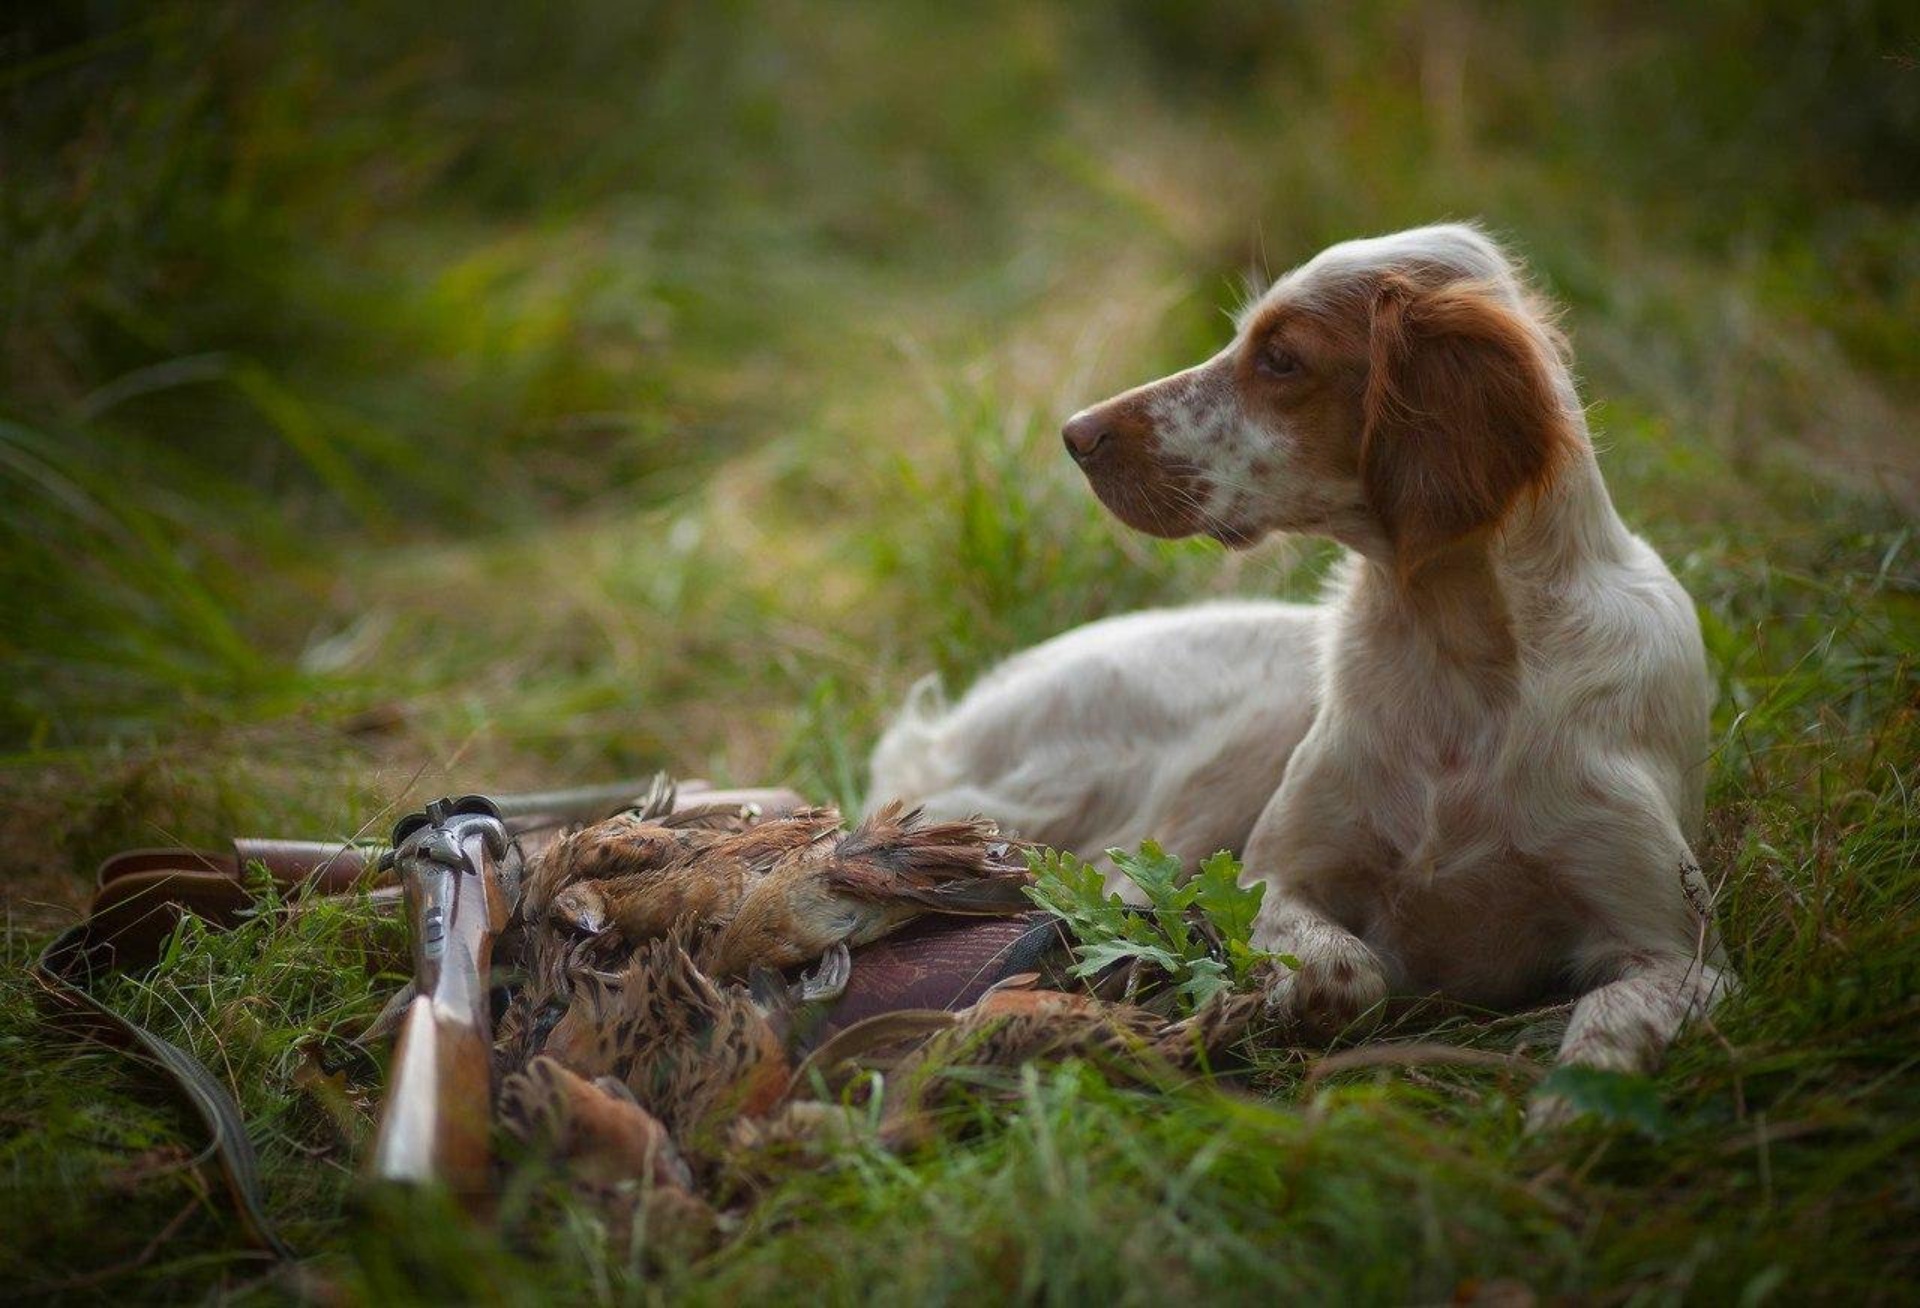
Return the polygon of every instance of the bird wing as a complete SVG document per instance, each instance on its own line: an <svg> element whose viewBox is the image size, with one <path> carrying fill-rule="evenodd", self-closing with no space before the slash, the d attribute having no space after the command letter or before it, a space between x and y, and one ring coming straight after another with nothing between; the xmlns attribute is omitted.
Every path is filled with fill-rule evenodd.
<svg viewBox="0 0 1920 1308"><path fill-rule="evenodd" d="M842 825L841 813L830 807L799 809L789 816L762 821L743 831L725 836L708 848L709 857L739 859L757 872L764 872L785 857L836 834Z"/></svg>
<svg viewBox="0 0 1920 1308"><path fill-rule="evenodd" d="M656 822L620 817L589 827L567 839L569 870L574 878L603 879L654 872L684 864L727 840L727 832L692 828L675 828Z"/></svg>

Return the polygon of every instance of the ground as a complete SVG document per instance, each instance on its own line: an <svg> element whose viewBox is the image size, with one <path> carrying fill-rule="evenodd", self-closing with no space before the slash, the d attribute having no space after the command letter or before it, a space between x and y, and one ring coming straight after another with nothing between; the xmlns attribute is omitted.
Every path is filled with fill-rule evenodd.
<svg viewBox="0 0 1920 1308"><path fill-rule="evenodd" d="M1920 1260L1920 565L1920 438L1912 421L1920 371L1920 38L1904 6L1707 5L1679 18L1571 8L1122 4L850 7L588 4L450 29L437 9L279 15L220 5L104 6L19 20L1 46L5 389L0 398L1 868L13 964L0 983L0 1279L47 1297L285 1296L298 1290L504 1301L828 1297L1425 1301L1497 1293L1637 1301L1907 1298ZM324 1101L295 1082L313 1036L354 1030L398 981L399 936L362 909L182 938L159 973L112 992L232 1080L263 1154L273 1210L307 1260L273 1274L234 1237L180 1111L144 1072L42 1026L19 967L84 898L90 866L115 848L256 833L359 835L427 796L672 771L857 803L864 752L907 684L932 669L957 685L999 656L1091 616L1231 592L1311 596L1331 556L1308 541L1243 554L1142 540L1104 518L1058 451L1057 421L1082 404L1216 350L1245 285L1337 239L1451 217L1484 218L1564 305L1610 488L1697 598L1717 683L1705 864L1740 993L1685 1036L1656 1078L1596 1089L1588 1122L1552 1139L1520 1131L1530 1072L1259 1047L1247 1072L1157 1095L1112 1089L1083 1067L1031 1072L955 1116L941 1145L900 1158L856 1146L832 1169L780 1179L719 1253L688 1262L511 1195L512 1239L353 1202L370 1104ZM1398 1015L1387 1036L1545 1057L1559 1013L1500 1016L1425 1008Z"/></svg>

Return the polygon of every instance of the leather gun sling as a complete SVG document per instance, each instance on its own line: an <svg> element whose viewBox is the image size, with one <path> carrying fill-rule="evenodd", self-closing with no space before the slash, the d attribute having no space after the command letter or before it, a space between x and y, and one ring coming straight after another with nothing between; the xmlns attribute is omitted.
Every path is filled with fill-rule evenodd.
<svg viewBox="0 0 1920 1308"><path fill-rule="evenodd" d="M365 884L375 851L338 843L237 840L231 855L189 850L135 850L111 857L101 866L88 915L48 944L32 967L49 1021L154 1065L184 1095L204 1125L210 1149L250 1240L279 1258L293 1256L267 1216L256 1155L239 1110L226 1086L190 1053L114 1011L91 991L95 979L109 972L152 968L183 917L191 914L218 926L231 926L255 900L245 878L249 866L261 865L289 900L312 894L343 893Z"/></svg>

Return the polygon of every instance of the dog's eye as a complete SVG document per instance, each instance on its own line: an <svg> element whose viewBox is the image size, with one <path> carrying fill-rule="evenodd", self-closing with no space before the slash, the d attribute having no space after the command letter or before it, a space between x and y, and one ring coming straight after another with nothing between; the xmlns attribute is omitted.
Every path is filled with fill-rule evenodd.
<svg viewBox="0 0 1920 1308"><path fill-rule="evenodd" d="M1298 356L1278 345L1269 344L1260 351L1256 358L1256 367L1262 374L1276 378L1292 377L1302 371L1303 366Z"/></svg>

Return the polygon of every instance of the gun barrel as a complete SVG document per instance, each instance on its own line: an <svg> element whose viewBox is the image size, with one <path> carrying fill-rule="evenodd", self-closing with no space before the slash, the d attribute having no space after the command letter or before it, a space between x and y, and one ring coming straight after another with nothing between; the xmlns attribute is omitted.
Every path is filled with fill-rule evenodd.
<svg viewBox="0 0 1920 1308"><path fill-rule="evenodd" d="M634 781L570 789L492 796L500 814L516 827L530 821L567 822L600 820L626 807L663 811L694 805L725 804L755 805L768 814L786 813L807 803L797 792L782 788L716 789L703 782L668 783L657 777L646 781Z"/></svg>

